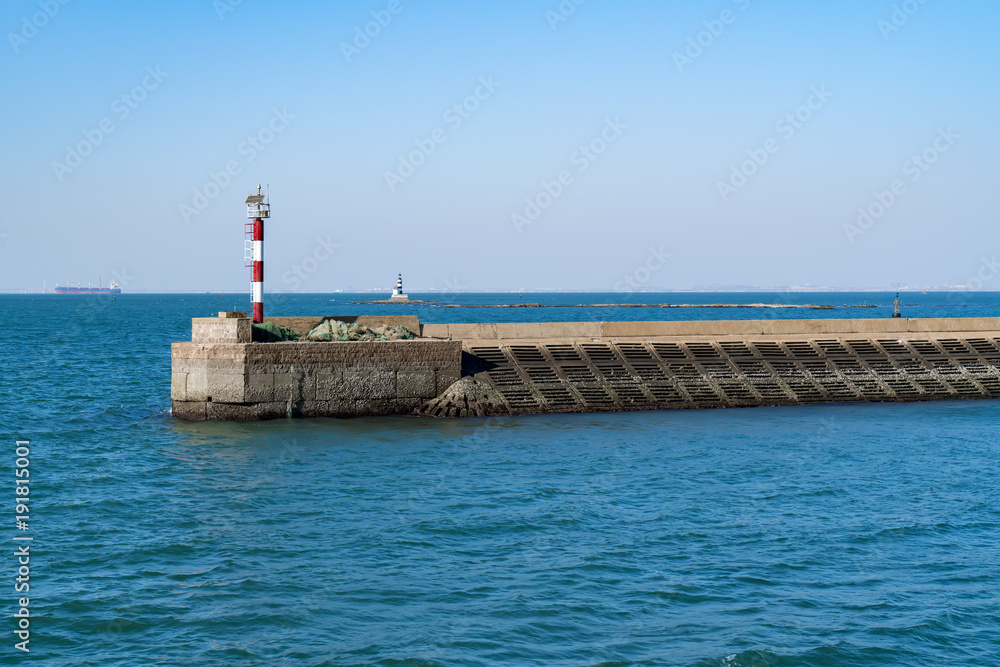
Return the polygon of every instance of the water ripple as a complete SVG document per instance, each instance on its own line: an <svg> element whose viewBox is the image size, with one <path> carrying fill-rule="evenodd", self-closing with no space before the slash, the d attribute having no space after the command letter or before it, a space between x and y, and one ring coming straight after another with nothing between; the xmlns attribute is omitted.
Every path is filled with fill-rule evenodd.
<svg viewBox="0 0 1000 667"><path fill-rule="evenodd" d="M123 298L92 316L103 336L58 333L74 308L67 301L9 300L7 311L55 335L16 337L0 348L4 383L0 413L5 429L31 440L36 545L31 592L37 615L31 657L55 665L197 664L202 665L689 665L710 666L1000 664L996 640L1000 619L1000 556L995 537L1000 527L998 401L585 415L457 421L405 419L280 421L263 424L187 424L169 418L169 342L189 335L188 318L232 306L189 296ZM129 322L155 319L166 324L129 336ZM303 296L302 312L327 308Z"/></svg>

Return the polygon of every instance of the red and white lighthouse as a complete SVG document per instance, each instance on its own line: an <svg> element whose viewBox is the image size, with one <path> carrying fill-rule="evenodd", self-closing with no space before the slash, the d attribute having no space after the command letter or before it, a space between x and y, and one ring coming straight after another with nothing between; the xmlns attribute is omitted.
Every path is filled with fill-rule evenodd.
<svg viewBox="0 0 1000 667"><path fill-rule="evenodd" d="M253 238L248 239L245 256L251 269L251 287L252 319L254 323L263 323L263 255L264 219L269 218L269 202L264 202L265 196L262 192L259 184L257 193L249 195L246 200L247 208L247 217L253 223L246 223L245 228L246 235Z"/></svg>

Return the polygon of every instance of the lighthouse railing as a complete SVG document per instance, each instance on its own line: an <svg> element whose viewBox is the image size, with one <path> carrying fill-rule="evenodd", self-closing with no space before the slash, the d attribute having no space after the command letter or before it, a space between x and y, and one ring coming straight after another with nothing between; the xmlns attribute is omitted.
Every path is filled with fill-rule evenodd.
<svg viewBox="0 0 1000 667"><path fill-rule="evenodd" d="M247 209L248 210L247 215L248 218L269 218L269 205L265 204L248 204Z"/></svg>

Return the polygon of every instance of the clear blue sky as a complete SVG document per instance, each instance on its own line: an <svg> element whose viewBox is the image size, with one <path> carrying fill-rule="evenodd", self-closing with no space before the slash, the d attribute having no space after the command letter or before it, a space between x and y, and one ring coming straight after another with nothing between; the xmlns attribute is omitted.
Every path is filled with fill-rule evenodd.
<svg viewBox="0 0 1000 667"><path fill-rule="evenodd" d="M110 279L116 270L132 290L246 290L249 277L242 261L244 195L259 182L270 185L273 216L266 229L266 290L328 291L390 286L401 271L409 288L616 290L628 276L642 289L677 289L716 285L825 285L845 288L965 283L979 272L987 289L1000 287L1000 269L982 267L1000 248L996 178L1000 141L1000 40L996 40L1000 6L994 1L845 0L838 2L731 0L693 2L574 0L552 0L493 3L186 0L174 3L7 0L0 11L4 84L0 234L0 288ZM878 214L859 224L859 208Z"/></svg>

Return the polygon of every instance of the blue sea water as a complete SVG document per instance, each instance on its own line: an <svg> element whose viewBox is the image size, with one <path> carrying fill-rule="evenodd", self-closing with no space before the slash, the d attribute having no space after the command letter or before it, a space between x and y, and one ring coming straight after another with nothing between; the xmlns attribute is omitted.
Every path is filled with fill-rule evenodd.
<svg viewBox="0 0 1000 667"><path fill-rule="evenodd" d="M30 439L31 529L16 531L11 495L0 559L4 588L0 662L62 665L898 665L1000 665L1000 475L1000 402L992 400L441 420L418 419L288 420L254 424L180 422L169 417L170 342L189 338L191 318L246 305L230 295L123 295L118 298L39 295L0 295L0 433L4 440L0 468L14 489L14 438ZM888 316L893 295L851 294L635 295L631 303L799 302L836 305L836 310L478 309L357 305L364 295L275 295L269 311L292 315L414 312L425 322ZM1000 315L1000 297L990 294L906 294L904 315L949 317ZM31 653L15 651L15 535L31 541ZM453 303L612 303L623 295L425 295ZM869 301L876 309L841 308Z"/></svg>

